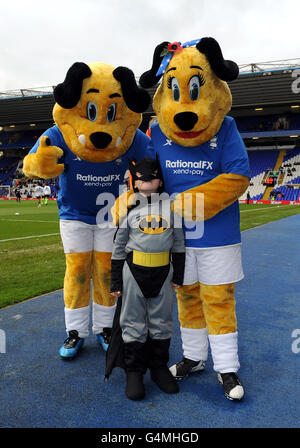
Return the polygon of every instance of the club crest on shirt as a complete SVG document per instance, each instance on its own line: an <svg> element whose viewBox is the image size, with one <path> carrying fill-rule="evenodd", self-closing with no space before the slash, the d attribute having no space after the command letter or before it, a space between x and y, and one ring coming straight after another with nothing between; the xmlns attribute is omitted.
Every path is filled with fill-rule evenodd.
<svg viewBox="0 0 300 448"><path fill-rule="evenodd" d="M217 136L215 136L210 140L209 145L209 146L212 150L213 149L217 148Z"/></svg>
<svg viewBox="0 0 300 448"><path fill-rule="evenodd" d="M161 234L165 232L170 226L168 220L159 215L148 215L141 218L138 223L138 229L142 232L148 234Z"/></svg>

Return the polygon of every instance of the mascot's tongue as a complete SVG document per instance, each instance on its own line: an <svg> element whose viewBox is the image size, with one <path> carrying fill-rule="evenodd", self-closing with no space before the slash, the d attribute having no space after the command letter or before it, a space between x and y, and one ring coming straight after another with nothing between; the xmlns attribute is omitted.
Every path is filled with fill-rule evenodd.
<svg viewBox="0 0 300 448"><path fill-rule="evenodd" d="M194 138L200 135L202 131L197 131L199 132L185 132L175 133L178 137L185 138Z"/></svg>

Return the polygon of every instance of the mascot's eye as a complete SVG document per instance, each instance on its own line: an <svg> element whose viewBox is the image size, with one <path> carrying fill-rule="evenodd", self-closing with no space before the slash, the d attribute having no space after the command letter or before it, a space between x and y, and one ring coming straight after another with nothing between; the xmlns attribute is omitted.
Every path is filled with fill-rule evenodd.
<svg viewBox="0 0 300 448"><path fill-rule="evenodd" d="M114 103L110 105L108 109L107 116L107 121L110 122L114 121L116 113L116 109L117 107L116 103Z"/></svg>
<svg viewBox="0 0 300 448"><path fill-rule="evenodd" d="M194 101L198 100L200 95L200 86L202 85L201 83L198 75L196 75L191 78L189 82L189 91L191 100Z"/></svg>
<svg viewBox="0 0 300 448"><path fill-rule="evenodd" d="M97 117L97 106L96 104L92 102L88 102L87 107L87 118L91 121L96 121Z"/></svg>
<svg viewBox="0 0 300 448"><path fill-rule="evenodd" d="M179 84L178 80L174 77L170 77L168 80L167 84L168 88L170 88L172 91L173 100L178 102L180 98L180 91Z"/></svg>

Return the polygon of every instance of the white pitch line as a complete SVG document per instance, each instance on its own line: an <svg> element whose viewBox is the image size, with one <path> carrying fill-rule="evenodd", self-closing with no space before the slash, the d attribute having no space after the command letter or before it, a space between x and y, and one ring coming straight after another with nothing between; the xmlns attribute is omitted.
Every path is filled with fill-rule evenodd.
<svg viewBox="0 0 300 448"><path fill-rule="evenodd" d="M19 240L28 239L44 237L58 235L60 235L60 233L51 233L53 234L48 234L38 235L22 237L7 239L0 240L0 244L2 242L4 242Z"/></svg>
<svg viewBox="0 0 300 448"><path fill-rule="evenodd" d="M263 210L267 210L267 209L269 210L273 208L278 208L278 207L282 208L287 207L292 207L292 205L288 204L290 205L285 205L279 206L275 205L271 207L255 208L256 209L246 210L241 210L240 213L246 212L250 212Z"/></svg>
<svg viewBox="0 0 300 448"><path fill-rule="evenodd" d="M22 222L31 222L48 223L58 223L58 221L54 221L40 220L27 220L21 219L15 218L17 219L12 219L0 218L0 221L5 221Z"/></svg>

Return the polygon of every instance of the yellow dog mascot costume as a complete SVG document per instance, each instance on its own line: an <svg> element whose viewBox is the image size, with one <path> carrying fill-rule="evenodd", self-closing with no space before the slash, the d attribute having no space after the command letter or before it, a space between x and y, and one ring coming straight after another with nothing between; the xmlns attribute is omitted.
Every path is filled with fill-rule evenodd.
<svg viewBox="0 0 300 448"><path fill-rule="evenodd" d="M110 268L113 239L115 229L106 225L107 213L118 195L128 168L127 158L137 160L143 156L149 138L138 129L142 119L142 112L146 110L150 102L150 97L145 90L137 86L133 72L125 67L115 67L102 63L87 64L80 62L75 62L68 71L65 80L54 89L54 96L56 103L53 110L55 125L43 134L24 160L23 169L25 175L31 178L51 178L59 176L59 187L58 202L61 235L66 257L66 270L64 282L65 319L68 336L59 352L63 358L73 358L77 354L89 332L90 306L90 291L91 277L93 282L93 332L104 349L108 347L115 307L115 299L110 293Z"/></svg>
<svg viewBox="0 0 300 448"><path fill-rule="evenodd" d="M218 374L219 381L223 384L226 397L232 400L240 400L245 393L236 373L240 367L238 353L238 337L234 295L235 283L243 278L241 258L241 239L239 225L239 207L237 199L247 188L250 176L247 153L233 118L226 116L231 107L232 101L230 90L226 82L237 78L239 70L235 62L224 60L219 44L212 38L203 38L183 44L164 42L155 48L152 68L141 76L140 85L145 88L153 87L163 77L153 99L153 107L159 121L151 127L151 150L159 155L166 191L170 194L177 194L174 205L185 216L186 265L184 282L177 294L184 359L170 368L173 375L180 380L192 372L203 370L210 346L215 370ZM204 200L204 221L197 202L197 197L202 192ZM189 222L202 221L202 233L198 222L198 231L191 232Z"/></svg>

